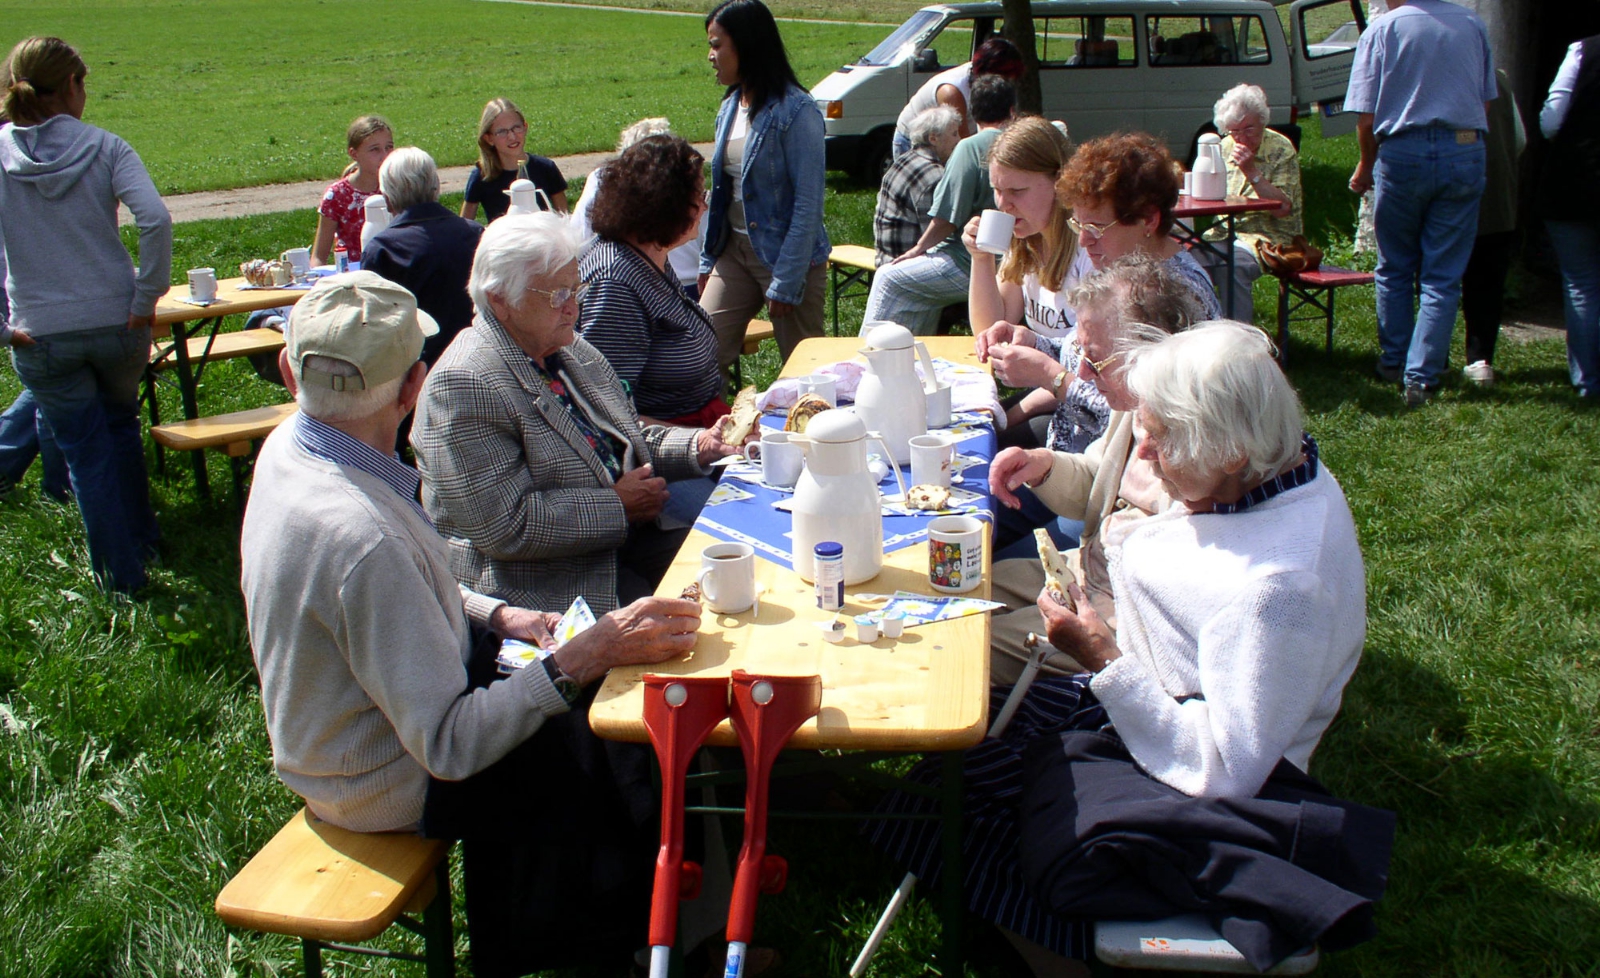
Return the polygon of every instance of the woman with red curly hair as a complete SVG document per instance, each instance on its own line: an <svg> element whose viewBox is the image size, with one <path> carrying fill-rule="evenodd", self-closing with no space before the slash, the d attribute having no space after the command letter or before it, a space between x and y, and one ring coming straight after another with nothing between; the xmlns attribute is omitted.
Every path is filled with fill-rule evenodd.
<svg viewBox="0 0 1600 978"><path fill-rule="evenodd" d="M1142 253L1169 264L1172 270L1194 289L1208 319L1221 318L1220 306L1209 276L1178 240L1170 236L1181 183L1178 167L1166 148L1149 134L1119 133L1086 142L1079 147L1055 184L1059 202L1073 212L1067 223L1097 270L1124 255Z"/></svg>

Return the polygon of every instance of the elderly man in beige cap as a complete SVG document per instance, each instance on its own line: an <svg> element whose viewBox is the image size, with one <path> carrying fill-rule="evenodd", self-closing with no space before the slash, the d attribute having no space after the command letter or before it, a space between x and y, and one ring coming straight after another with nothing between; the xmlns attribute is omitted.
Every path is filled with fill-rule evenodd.
<svg viewBox="0 0 1600 978"><path fill-rule="evenodd" d="M267 439L260 453L242 535L242 587L277 773L321 819L358 831L420 831L434 835L472 834L453 818L472 806L473 777L492 767L496 830L538 831L538 820L522 809L553 810L563 828L574 818L601 833L610 821L631 825L604 747L587 730L584 688L617 664L661 661L692 649L701 611L693 601L646 598L613 612L536 664L491 683L495 647L489 632L549 647L556 615L516 608L456 584L446 547L418 503L419 476L393 453L398 425L416 403L427 369L417 358L435 325L407 290L370 272L359 271L320 280L293 309L279 363L301 410ZM568 833L559 842L573 853L584 853L584 841ZM475 903L469 850L468 900Z"/></svg>

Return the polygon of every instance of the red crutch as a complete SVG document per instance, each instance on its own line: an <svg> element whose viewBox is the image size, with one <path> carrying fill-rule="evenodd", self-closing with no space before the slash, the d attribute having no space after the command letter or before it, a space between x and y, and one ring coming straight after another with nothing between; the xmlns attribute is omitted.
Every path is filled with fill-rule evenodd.
<svg viewBox="0 0 1600 978"><path fill-rule="evenodd" d="M651 948L650 978L667 978L670 951L676 935L680 900L698 897L703 876L700 865L683 861L683 829L687 767L696 752L715 727L729 715L729 683L723 678L652 675L644 676L644 720L659 761L662 782L661 839L656 866L649 933Z"/></svg>
<svg viewBox="0 0 1600 978"><path fill-rule="evenodd" d="M786 883L787 863L782 857L766 854L767 805L771 771L775 758L796 730L820 710L821 677L756 676L737 669L732 674L732 720L745 761L747 783L746 788L744 838L738 862L728 916L725 978L742 978L746 952L753 933L758 893L781 893Z"/></svg>

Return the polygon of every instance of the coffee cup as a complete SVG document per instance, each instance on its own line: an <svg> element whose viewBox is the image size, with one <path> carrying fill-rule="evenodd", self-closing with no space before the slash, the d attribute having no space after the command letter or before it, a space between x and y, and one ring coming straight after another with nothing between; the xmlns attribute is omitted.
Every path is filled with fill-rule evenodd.
<svg viewBox="0 0 1600 978"><path fill-rule="evenodd" d="M723 614L736 614L750 609L755 604L754 548L745 543L719 543L705 547L702 552L701 569L697 579L703 601L710 610Z"/></svg>
<svg viewBox="0 0 1600 978"><path fill-rule="evenodd" d="M911 481L913 485L931 485L945 487L950 486L954 454L954 442L944 434L927 434L909 438L909 447L911 462Z"/></svg>
<svg viewBox="0 0 1600 978"><path fill-rule="evenodd" d="M950 426L952 419L951 385L940 385L926 392L927 407L926 426L931 429Z"/></svg>
<svg viewBox="0 0 1600 978"><path fill-rule="evenodd" d="M1189 171L1184 171L1182 179L1182 184L1180 194L1184 196L1192 196L1193 174Z"/></svg>
<svg viewBox="0 0 1600 978"><path fill-rule="evenodd" d="M976 244L979 250L998 255L1006 254L1012 240L1016 220L1014 216L998 210L987 209L982 212L976 236Z"/></svg>
<svg viewBox="0 0 1600 978"><path fill-rule="evenodd" d="M191 298L197 301L209 302L217 298L217 283L214 267L194 268L188 271L189 287Z"/></svg>
<svg viewBox="0 0 1600 978"><path fill-rule="evenodd" d="M789 488L796 484L803 467L804 457L801 447L792 441L788 432L768 429L763 432L760 441L747 446L745 450L748 455L759 460L761 464L763 482L770 486Z"/></svg>
<svg viewBox="0 0 1600 978"><path fill-rule="evenodd" d="M946 516L936 518L929 523L929 582L935 590L948 593L963 593L976 588L982 584L985 526L980 520L969 516Z"/></svg>
<svg viewBox="0 0 1600 978"><path fill-rule="evenodd" d="M798 392L801 396L808 393L817 395L827 402L832 407L837 407L836 379L832 376L820 374L809 374L797 378Z"/></svg>
<svg viewBox="0 0 1600 978"><path fill-rule="evenodd" d="M290 264L295 281L301 281L308 277L311 265L310 258L310 251L307 247L288 249L282 255L282 259Z"/></svg>

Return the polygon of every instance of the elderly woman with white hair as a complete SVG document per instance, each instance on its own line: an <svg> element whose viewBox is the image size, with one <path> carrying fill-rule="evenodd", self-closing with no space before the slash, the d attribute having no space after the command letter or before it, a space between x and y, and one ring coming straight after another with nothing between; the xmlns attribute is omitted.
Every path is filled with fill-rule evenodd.
<svg viewBox="0 0 1600 978"><path fill-rule="evenodd" d="M641 425L632 402L603 355L574 333L585 286L579 280L577 236L564 216L545 213L504 217L485 230L474 260L468 289L478 312L474 328L463 332L439 361L422 390L411 439L423 479L422 504L450 544L452 569L460 583L529 607L564 608L581 595L597 614L652 593L687 532L687 526L667 527L658 520L668 496L666 481L705 476L708 462L734 451L709 429Z"/></svg>
<svg viewBox="0 0 1600 978"><path fill-rule="evenodd" d="M931 221L929 211L935 191L945 171L945 165L961 138L962 113L949 105L938 105L918 113L909 123L910 150L894 159L882 178L873 223L877 265L882 265L909 251L916 244Z"/></svg>
<svg viewBox="0 0 1600 978"><path fill-rule="evenodd" d="M475 221L465 220L439 204L440 183L435 160L418 147L403 147L392 152L380 170L380 188L393 218L389 226L372 238L363 254L363 267L407 288L416 297L418 306L439 324L439 332L424 345L422 360L432 366L457 334L472 323L473 307L467 288L473 257L484 227Z"/></svg>
<svg viewBox="0 0 1600 978"><path fill-rule="evenodd" d="M1123 796L1183 809L1187 799L1254 799L1271 778L1302 776L1357 664L1365 637L1364 569L1352 517L1339 485L1321 465L1315 442L1304 432L1301 408L1263 333L1245 324L1213 320L1174 335L1134 339L1115 350L1135 402L1135 455L1159 481L1171 502L1145 519L1109 521L1103 532L1118 618L1113 630L1078 581L1068 581L1059 600L1048 588L1037 597L1050 642L1082 664L1083 674L1038 679L1002 736L968 751L965 854L969 906L1018 938L1026 953L1084 956L1084 928L1075 920L1098 911L1063 905L1050 862L1088 833L1117 830L1062 815L1066 800L1048 794L1062 783L1041 777L1069 731L1096 731L1108 753L1122 757L1129 777L1148 785ZM939 847L916 827L880 833L922 879L933 869ZM1030 461L1009 474L1037 485L1054 479L1048 462ZM1093 889L1079 895L1101 912L1133 914L1128 907ZM1109 805L1109 820L1149 818L1150 812ZM1057 821L1041 824L1037 812L1054 807ZM1194 864L1171 870L1180 880L1195 872ZM1093 791L1096 786L1081 780L1071 791ZM1153 905L1151 917L1178 911ZM917 779L933 780L936 764ZM995 708L1010 690L998 689Z"/></svg>
<svg viewBox="0 0 1600 978"><path fill-rule="evenodd" d="M1239 84L1225 93L1214 105L1214 122L1223 139L1221 149L1227 164L1227 194L1279 202L1277 209L1236 215L1232 282L1227 281L1227 264L1215 255L1195 253L1210 274L1225 313L1248 320L1252 313L1252 286L1263 270L1257 258L1259 242L1284 245L1303 232L1304 207L1298 151L1288 137L1268 128L1272 118L1265 91L1257 85ZM1219 226L1204 233L1203 238L1225 248L1227 232Z"/></svg>

